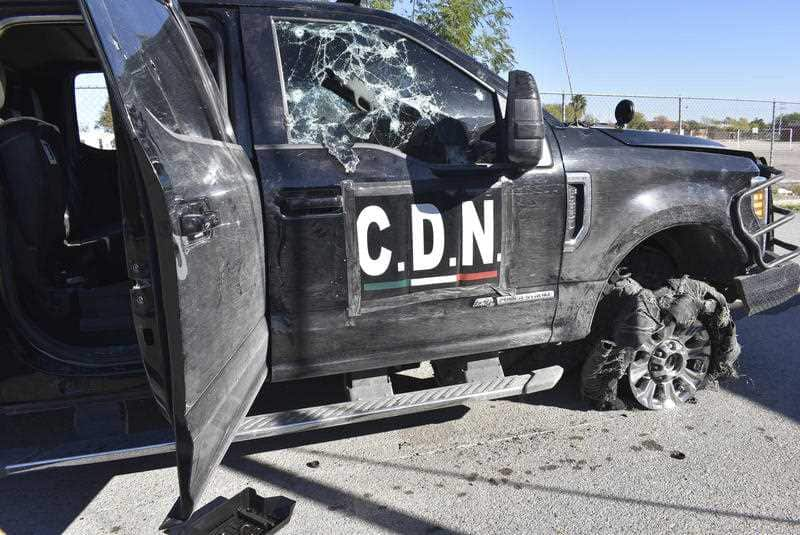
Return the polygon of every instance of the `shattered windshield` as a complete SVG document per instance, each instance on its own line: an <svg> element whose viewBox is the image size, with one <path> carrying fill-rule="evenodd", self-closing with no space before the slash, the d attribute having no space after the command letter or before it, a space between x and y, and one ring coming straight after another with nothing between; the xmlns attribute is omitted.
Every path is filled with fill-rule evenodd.
<svg viewBox="0 0 800 535"><path fill-rule="evenodd" d="M357 22L311 22L281 20L276 23L286 95L288 142L295 144L321 144L350 172L355 171L359 162L354 146L357 142L376 144L398 150L427 162L461 164L492 160L494 151L493 128L495 121L494 95L470 77L420 45L399 34L379 27Z"/></svg>

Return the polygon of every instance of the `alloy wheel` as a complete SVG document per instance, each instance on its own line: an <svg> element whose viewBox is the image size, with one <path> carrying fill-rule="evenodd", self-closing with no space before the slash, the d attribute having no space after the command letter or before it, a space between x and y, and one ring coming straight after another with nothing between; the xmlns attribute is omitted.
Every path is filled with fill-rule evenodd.
<svg viewBox="0 0 800 535"><path fill-rule="evenodd" d="M674 320L655 333L648 342L638 349L629 369L628 376L631 390L637 402L646 408L654 410L670 409L687 402L703 384L708 372L711 354L711 343L709 333L700 320L696 320L684 329L675 326Z"/></svg>

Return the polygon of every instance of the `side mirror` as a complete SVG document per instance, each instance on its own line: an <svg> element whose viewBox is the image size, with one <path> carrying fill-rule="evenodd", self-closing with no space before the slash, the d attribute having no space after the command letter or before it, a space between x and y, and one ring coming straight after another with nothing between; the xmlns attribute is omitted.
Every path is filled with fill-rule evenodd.
<svg viewBox="0 0 800 535"><path fill-rule="evenodd" d="M631 100L625 99L618 103L615 109L616 128L622 128L629 123L635 118L635 108L634 104Z"/></svg>
<svg viewBox="0 0 800 535"><path fill-rule="evenodd" d="M545 131L540 96L534 77L528 72L516 70L509 73L508 92L506 114L507 159L513 163L528 166L534 166L538 164L542 156Z"/></svg>

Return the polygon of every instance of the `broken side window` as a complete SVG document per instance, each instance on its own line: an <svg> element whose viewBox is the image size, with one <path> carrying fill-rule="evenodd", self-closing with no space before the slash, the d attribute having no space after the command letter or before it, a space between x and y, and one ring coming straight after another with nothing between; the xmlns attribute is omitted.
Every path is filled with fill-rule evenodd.
<svg viewBox="0 0 800 535"><path fill-rule="evenodd" d="M287 114L288 142L295 144L323 144L348 172L354 172L359 162L353 144L368 143L393 148L431 164L465 164L494 161L495 96L491 91L429 50L400 34L380 27L356 22L309 22L279 19L276 23L283 75Z"/></svg>

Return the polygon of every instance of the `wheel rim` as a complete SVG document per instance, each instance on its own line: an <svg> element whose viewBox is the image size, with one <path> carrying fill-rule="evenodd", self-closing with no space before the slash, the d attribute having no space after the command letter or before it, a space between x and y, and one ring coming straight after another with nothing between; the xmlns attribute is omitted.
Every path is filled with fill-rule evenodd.
<svg viewBox="0 0 800 535"><path fill-rule="evenodd" d="M638 349L628 372L629 383L634 396L638 403L649 409L660 410L673 408L691 399L702 384L708 372L711 353L711 345L709 333L698 319L684 329L677 328L673 322L654 334L649 342Z"/></svg>

